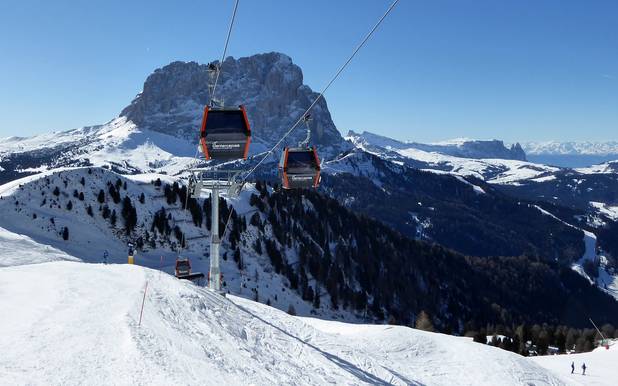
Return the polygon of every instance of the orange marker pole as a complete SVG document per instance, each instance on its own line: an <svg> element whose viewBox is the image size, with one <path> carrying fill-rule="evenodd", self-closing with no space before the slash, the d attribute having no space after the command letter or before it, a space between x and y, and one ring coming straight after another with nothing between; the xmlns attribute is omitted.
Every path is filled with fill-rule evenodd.
<svg viewBox="0 0 618 386"><path fill-rule="evenodd" d="M142 318L144 305L145 301L145 298L148 286L148 282L146 282L146 285L144 291L143 299L140 312L140 316L138 326L142 326L141 325Z"/></svg>

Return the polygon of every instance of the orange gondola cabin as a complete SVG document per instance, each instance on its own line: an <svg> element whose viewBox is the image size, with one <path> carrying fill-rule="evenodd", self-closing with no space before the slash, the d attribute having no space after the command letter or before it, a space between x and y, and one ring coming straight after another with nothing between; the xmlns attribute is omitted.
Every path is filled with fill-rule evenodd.
<svg viewBox="0 0 618 386"><path fill-rule="evenodd" d="M202 272L192 272L191 264L189 259L178 258L176 261L175 270L175 276L179 279L183 279L193 281L199 283L202 281L205 276Z"/></svg>
<svg viewBox="0 0 618 386"><path fill-rule="evenodd" d="M225 160L246 159L248 155L250 140L251 142L251 131L245 108L242 105L237 108L215 108L208 106L205 107L200 134L200 144L201 150L207 160Z"/></svg>
<svg viewBox="0 0 618 386"><path fill-rule="evenodd" d="M320 164L316 148L300 147L294 148L286 147L283 151L279 165L279 170L282 180L282 184L283 188L288 189L317 188L320 182Z"/></svg>

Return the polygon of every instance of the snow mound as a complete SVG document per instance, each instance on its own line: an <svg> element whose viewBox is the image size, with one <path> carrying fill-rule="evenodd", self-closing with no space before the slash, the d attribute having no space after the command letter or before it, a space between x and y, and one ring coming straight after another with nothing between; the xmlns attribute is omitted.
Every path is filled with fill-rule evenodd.
<svg viewBox="0 0 618 386"><path fill-rule="evenodd" d="M532 361L509 352L475 343L468 339L418 331L404 327L377 325L357 325L295 317L270 307L236 297L226 298L163 273L138 266L92 264L69 262L48 263L0 268L0 306L4 316L0 320L0 352L0 379L7 384L252 384L340 384L523 385L557 385L563 382ZM138 325L141 303L147 285L142 325Z"/></svg>

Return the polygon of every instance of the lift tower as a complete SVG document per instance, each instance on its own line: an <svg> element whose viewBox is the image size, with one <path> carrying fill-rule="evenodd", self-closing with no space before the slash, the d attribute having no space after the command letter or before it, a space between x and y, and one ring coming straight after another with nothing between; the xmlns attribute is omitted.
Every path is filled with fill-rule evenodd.
<svg viewBox="0 0 618 386"><path fill-rule="evenodd" d="M199 168L195 169L190 169L189 184L188 190L191 197L198 198L204 193L211 193L211 231L210 254L209 288L217 292L221 292L221 281L220 258L219 253L221 241L219 234L219 195L221 191L225 192L228 197L235 197L239 194L243 184L239 177L241 171L237 170L219 170L204 168Z"/></svg>

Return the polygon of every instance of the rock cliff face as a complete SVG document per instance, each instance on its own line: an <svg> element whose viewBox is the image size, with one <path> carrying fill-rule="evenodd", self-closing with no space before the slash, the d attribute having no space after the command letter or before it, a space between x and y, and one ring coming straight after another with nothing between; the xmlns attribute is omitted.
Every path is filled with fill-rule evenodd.
<svg viewBox="0 0 618 386"><path fill-rule="evenodd" d="M222 70L216 92L216 98L220 100L227 106L245 105L252 128L254 139L267 145L273 145L301 115L318 95L303 83L303 76L300 67L292 63L291 58L283 54L274 52L236 59L229 57L223 62ZM208 65L191 62L173 62L150 75L145 82L143 90L121 113L140 127L161 132L196 141L203 110L210 98ZM312 120L309 124L312 144L339 147L345 143L332 120L325 101L323 98L311 111ZM307 134L306 125L301 125L293 132L286 143L295 144L305 138Z"/></svg>

